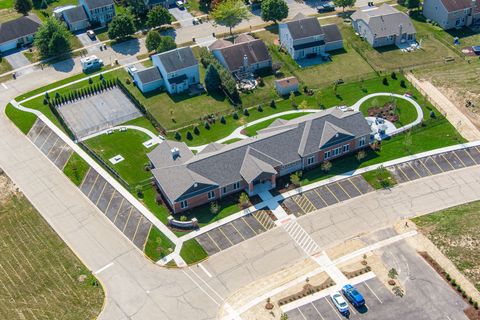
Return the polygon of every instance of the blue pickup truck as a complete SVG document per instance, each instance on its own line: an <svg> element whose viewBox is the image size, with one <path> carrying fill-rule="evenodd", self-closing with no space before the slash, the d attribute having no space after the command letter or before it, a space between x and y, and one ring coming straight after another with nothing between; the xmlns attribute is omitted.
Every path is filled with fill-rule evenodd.
<svg viewBox="0 0 480 320"><path fill-rule="evenodd" d="M363 297L352 285L348 284L342 288L342 292L343 294L352 305L356 308L357 308L361 307L365 305L365 301Z"/></svg>

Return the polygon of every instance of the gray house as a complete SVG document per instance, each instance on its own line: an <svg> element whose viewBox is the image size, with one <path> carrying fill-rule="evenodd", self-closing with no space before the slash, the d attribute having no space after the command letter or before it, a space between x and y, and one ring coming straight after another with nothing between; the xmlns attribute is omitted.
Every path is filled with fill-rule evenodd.
<svg viewBox="0 0 480 320"><path fill-rule="evenodd" d="M315 167L325 161L343 156L367 147L370 143L371 128L361 112L344 112L334 108L288 121L278 119L265 129L260 131L257 136L227 145L212 143L195 156L185 144L166 140L147 155L152 165L152 173L162 196L175 214L241 191L245 191L252 195L256 193L259 187L263 190L276 187L276 179L296 171Z"/></svg>
<svg viewBox="0 0 480 320"><path fill-rule="evenodd" d="M148 68L135 72L132 74L134 81L135 85L138 87L141 92L146 93L164 87L164 82L162 76L158 67L153 65L152 67Z"/></svg>
<svg viewBox="0 0 480 320"><path fill-rule="evenodd" d="M321 26L318 19L315 17L305 17L303 14L299 13L292 21L279 24L279 37L281 45L289 52L293 59L298 60L309 57L319 55L323 55L328 51L337 50L343 48L343 42L341 34L337 26L333 25Z"/></svg>
<svg viewBox="0 0 480 320"><path fill-rule="evenodd" d="M246 34L241 34L235 39L234 43L221 39L217 40L213 44L209 46L209 49L222 65L233 74L240 77L244 74L253 73L258 70L272 67L272 60L267 47L263 41Z"/></svg>
<svg viewBox="0 0 480 320"><path fill-rule="evenodd" d="M98 24L104 26L112 20L115 15L115 8L113 0L80 0L80 3L84 8L91 24Z"/></svg>
<svg viewBox="0 0 480 320"><path fill-rule="evenodd" d="M353 27L357 33L374 47L377 47L389 45L399 45L411 43L416 41L416 30L410 18L405 13L401 12L387 4L384 4L379 7L369 7L365 9L356 11L351 17Z"/></svg>
<svg viewBox="0 0 480 320"><path fill-rule="evenodd" d="M27 45L32 43L34 39L34 36L41 24L40 19L36 15L30 14L31 15L19 17L20 18L2 23L0 23L0 53L10 50L15 49L24 45Z"/></svg>
<svg viewBox="0 0 480 320"><path fill-rule="evenodd" d="M90 26L89 19L86 12L84 7L81 4L72 8L67 9L62 12L63 18L69 30L73 32L86 29Z"/></svg>
<svg viewBox="0 0 480 320"><path fill-rule="evenodd" d="M423 4L423 15L427 18L438 23L440 27L446 30L448 29L466 26L480 25L480 4L475 0L425 0Z"/></svg>

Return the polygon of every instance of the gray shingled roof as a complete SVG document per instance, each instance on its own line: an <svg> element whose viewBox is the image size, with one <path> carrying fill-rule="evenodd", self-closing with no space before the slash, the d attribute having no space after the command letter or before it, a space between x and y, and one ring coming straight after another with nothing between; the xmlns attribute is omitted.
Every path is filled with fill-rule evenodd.
<svg viewBox="0 0 480 320"><path fill-rule="evenodd" d="M260 131L257 136L227 145L216 151L202 152L181 163L173 165L165 162L164 167L154 171L155 177L162 176L158 180L162 188L172 201L176 201L180 195L185 195L191 189L193 173L197 174L204 187L211 186L225 186L246 179L254 179L255 174L267 173L280 166L299 161L303 157L317 152L327 144L341 140L348 134L358 137L370 134L371 130L366 120L360 112L344 112L335 108L291 120L284 124L279 124Z"/></svg>
<svg viewBox="0 0 480 320"><path fill-rule="evenodd" d="M184 48L179 48L158 54L157 55L168 73L184 69L191 66L198 65L198 62L195 57L191 48L189 47L182 47Z"/></svg>
<svg viewBox="0 0 480 320"><path fill-rule="evenodd" d="M63 12L63 14L67 22L72 23L88 20L88 17L83 6L76 6L76 7L68 9Z"/></svg>
<svg viewBox="0 0 480 320"><path fill-rule="evenodd" d="M234 43L236 44L240 43L247 42L255 40L255 38L250 35L244 33L239 35L234 39Z"/></svg>
<svg viewBox="0 0 480 320"><path fill-rule="evenodd" d="M341 33L337 25L335 24L331 24L329 25L325 25L322 27L325 35L325 41L326 43L339 41L343 40Z"/></svg>
<svg viewBox="0 0 480 320"><path fill-rule="evenodd" d="M162 79L162 77L159 70L157 66L152 66L152 67L141 70L136 72L136 73L140 80L143 84L147 84L152 82L157 81Z"/></svg>
<svg viewBox="0 0 480 320"><path fill-rule="evenodd" d="M210 51L211 50L218 49L230 46L232 45L232 43L226 40L222 39L218 39L215 41L208 47Z"/></svg>
<svg viewBox="0 0 480 320"><path fill-rule="evenodd" d="M198 155L207 153L217 151L226 146L220 143L214 143L216 142L208 144L204 149L197 153Z"/></svg>
<svg viewBox="0 0 480 320"><path fill-rule="evenodd" d="M315 17L305 17L303 14L299 13L293 20L285 23L290 32L291 36L294 40L323 34L323 30L317 18Z"/></svg>
<svg viewBox="0 0 480 320"><path fill-rule="evenodd" d="M0 44L23 37L29 35L34 34L38 29L41 24L40 19L35 15L32 14L27 16L23 16L17 19L13 20L0 24Z"/></svg>
<svg viewBox="0 0 480 320"><path fill-rule="evenodd" d="M441 1L447 10L448 12L452 12L466 9L468 8L472 8L472 1L470 0L441 0Z"/></svg>
<svg viewBox="0 0 480 320"><path fill-rule="evenodd" d="M372 8L365 10L358 10L351 16L352 20L364 20L376 37L385 37L399 33L400 26L402 29L402 33L412 34L417 33L410 18L405 13L401 12L386 3L377 8Z"/></svg>
<svg viewBox="0 0 480 320"><path fill-rule="evenodd" d="M248 58L249 65L270 60L271 58L267 48L264 42L260 38L252 41L233 44L230 46L218 49L221 53L226 63L228 68L231 72L239 70L243 66L244 62L244 55Z"/></svg>
<svg viewBox="0 0 480 320"><path fill-rule="evenodd" d="M85 2L90 10L103 7L110 5L114 5L114 4L113 0L85 0Z"/></svg>
<svg viewBox="0 0 480 320"><path fill-rule="evenodd" d="M166 167L175 165L182 164L192 158L194 155L185 143L170 140L166 140L158 145L153 151L147 154L147 156L152 163L156 168L162 167ZM174 158L171 151L174 147L179 149L179 156Z"/></svg>

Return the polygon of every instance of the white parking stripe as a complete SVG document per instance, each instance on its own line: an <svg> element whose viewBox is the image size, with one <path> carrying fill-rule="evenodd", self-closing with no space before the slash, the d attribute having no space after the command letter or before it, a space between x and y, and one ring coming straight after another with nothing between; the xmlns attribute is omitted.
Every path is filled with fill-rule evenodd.
<svg viewBox="0 0 480 320"><path fill-rule="evenodd" d="M306 320L307 320L307 319L303 313L302 312L300 308L298 308L300 315Z"/></svg>
<svg viewBox="0 0 480 320"><path fill-rule="evenodd" d="M205 272L208 277L212 278L212 276L204 266L200 263L197 265Z"/></svg>
<svg viewBox="0 0 480 320"><path fill-rule="evenodd" d="M99 274L100 273L110 267L115 263L112 262L108 264L94 272L92 273L95 275Z"/></svg>
<svg viewBox="0 0 480 320"><path fill-rule="evenodd" d="M319 315L321 318L321 319L325 320L325 319L313 303L311 303L311 304L316 311Z"/></svg>
<svg viewBox="0 0 480 320"><path fill-rule="evenodd" d="M190 272L191 270L193 274L209 289L222 301L224 301L224 298L214 289L204 280L191 268L189 268Z"/></svg>
<svg viewBox="0 0 480 320"><path fill-rule="evenodd" d="M182 271L197 287L208 297L218 306L220 306L220 304L204 289L188 274L183 270Z"/></svg>
<svg viewBox="0 0 480 320"><path fill-rule="evenodd" d="M6 83L2 83L2 85L5 89L9 89L8 88L5 84Z"/></svg>
<svg viewBox="0 0 480 320"><path fill-rule="evenodd" d="M337 308L333 306L327 298L325 298L325 300L330 306L334 311L334 312L340 320L343 320L341 316L339 314L337 309L335 309Z"/></svg>
<svg viewBox="0 0 480 320"><path fill-rule="evenodd" d="M383 303L373 290L368 285L365 281L364 283L367 287L377 299L381 304Z"/></svg>

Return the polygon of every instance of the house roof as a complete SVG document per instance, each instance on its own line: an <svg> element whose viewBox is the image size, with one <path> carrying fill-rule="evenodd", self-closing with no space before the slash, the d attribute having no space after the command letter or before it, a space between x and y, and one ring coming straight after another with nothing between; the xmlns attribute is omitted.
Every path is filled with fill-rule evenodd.
<svg viewBox="0 0 480 320"><path fill-rule="evenodd" d="M32 14L27 16L23 16L17 19L5 22L0 24L0 44L23 37L29 35L34 34L38 29L41 24L40 19L35 15Z"/></svg>
<svg viewBox="0 0 480 320"><path fill-rule="evenodd" d="M216 41L212 43L209 47L209 50L213 50L222 48L227 47L232 45L232 43L226 40L222 39L217 39Z"/></svg>
<svg viewBox="0 0 480 320"><path fill-rule="evenodd" d="M328 43L333 42L340 41L343 39L340 31L337 25L335 24L329 24L331 25L326 25L322 26L325 36L325 42Z"/></svg>
<svg viewBox="0 0 480 320"><path fill-rule="evenodd" d="M291 36L294 40L323 34L323 30L317 18L315 17L306 17L300 13L295 16L293 20L285 23L289 31Z"/></svg>
<svg viewBox="0 0 480 320"><path fill-rule="evenodd" d="M88 20L88 17L83 6L76 6L74 7L63 11L63 15L66 21L70 23L74 23L76 22Z"/></svg>
<svg viewBox="0 0 480 320"><path fill-rule="evenodd" d="M170 140L166 140L158 145L152 152L148 153L147 156L155 168L162 167L171 166L181 164L191 159L194 155L185 143ZM171 151L175 148L178 148L178 156L174 157Z"/></svg>
<svg viewBox="0 0 480 320"><path fill-rule="evenodd" d="M368 25L372 32L377 37L384 37L396 34L399 34L399 29L401 28L403 33L411 34L416 33L416 31L410 18L405 13L401 12L387 4L384 4L379 7L370 8L365 10L358 10L351 16L352 20L363 20Z"/></svg>
<svg viewBox="0 0 480 320"><path fill-rule="evenodd" d="M220 150L222 148L226 146L220 143L214 143L216 142L208 144L204 149L203 149L199 152L196 154L203 154L211 152Z"/></svg>
<svg viewBox="0 0 480 320"><path fill-rule="evenodd" d="M90 10L92 9L99 8L111 5L115 5L114 4L113 0L85 0L86 5L87 5Z"/></svg>
<svg viewBox="0 0 480 320"><path fill-rule="evenodd" d="M244 65L245 56L248 60L248 64L251 65L251 64L271 60L267 47L263 41L259 39L254 40L230 45L230 46L218 49L222 55L228 68L231 72L235 71L239 69Z"/></svg>
<svg viewBox="0 0 480 320"><path fill-rule="evenodd" d="M191 177L201 177L197 182L205 185L216 186L225 186L244 179L248 181L263 173L272 173L277 167L299 161L302 157L312 154L333 143L344 141L346 135L358 137L370 134L371 129L361 112L344 112L336 108L332 108L285 122L278 122L259 132L257 136L226 145L217 150L210 149L209 152L202 152L184 161L171 165L172 161L165 162L161 168L153 170L161 177L158 181L167 195L172 195L171 200L177 202L179 195L186 196L190 191L192 184ZM169 148L165 148L156 152L167 152L167 158L171 157ZM148 155L150 159L153 152ZM157 149L161 148L160 144Z"/></svg>
<svg viewBox="0 0 480 320"><path fill-rule="evenodd" d="M441 0L442 4L444 5L448 12L452 12L462 10L469 8L472 8L472 1L470 0Z"/></svg>
<svg viewBox="0 0 480 320"><path fill-rule="evenodd" d="M168 73L184 69L199 64L195 57L191 48L189 47L182 47L158 54L157 55L160 61L163 65L165 69Z"/></svg>
<svg viewBox="0 0 480 320"><path fill-rule="evenodd" d="M297 78L293 76L289 77L288 77L277 80L275 80L276 84L282 87L287 88L291 87L292 86L297 86L299 83Z"/></svg>
<svg viewBox="0 0 480 320"><path fill-rule="evenodd" d="M255 38L250 35L243 33L245 34L241 34L235 38L234 43L236 44L240 43L247 42L255 40Z"/></svg>
<svg viewBox="0 0 480 320"><path fill-rule="evenodd" d="M152 67L141 70L136 72L137 75L139 79L143 84L147 84L152 82L157 81L162 79L162 77L159 70L157 66L152 66Z"/></svg>

